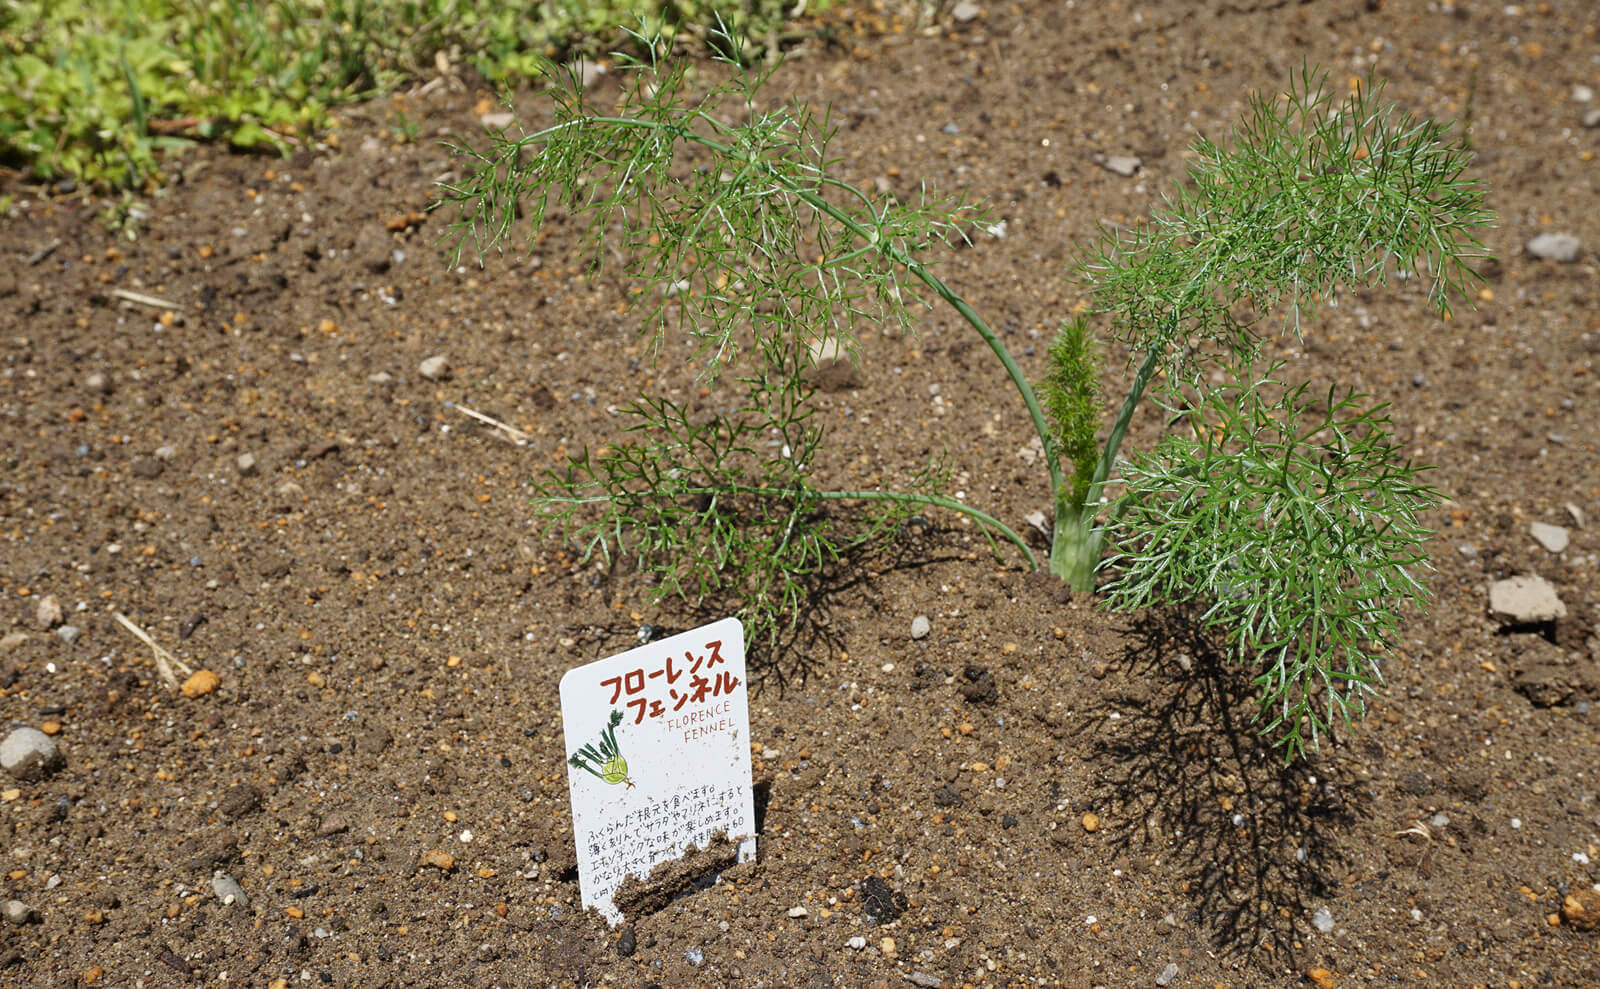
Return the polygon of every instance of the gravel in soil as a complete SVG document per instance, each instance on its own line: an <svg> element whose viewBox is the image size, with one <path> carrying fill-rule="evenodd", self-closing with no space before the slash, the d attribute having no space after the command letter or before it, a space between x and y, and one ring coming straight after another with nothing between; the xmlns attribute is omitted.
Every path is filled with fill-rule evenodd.
<svg viewBox="0 0 1600 989"><path fill-rule="evenodd" d="M1248 673L1227 668L1176 614L1111 615L990 553L970 528L943 517L821 591L804 635L756 678L751 729L762 812L759 859L609 926L579 906L555 686L564 669L635 645L640 624L683 629L705 616L653 607L627 569L583 564L535 530L525 503L528 476L616 433L610 409L641 387L693 388L646 361L615 280L581 278L559 227L525 259L449 268L435 245L445 218L424 212L434 184L460 172L435 137L473 133L493 94L456 78L346 111L336 139L285 160L192 153L131 242L105 233L88 202L11 184L0 271L0 724L39 750L0 782L0 982L17 985L752 985L1591 986L1600 983L1593 899L1600 830L1595 781L1597 430L1595 22L1586 3L992 4L925 31L863 6L850 15L874 31L806 44L775 76L771 95L834 104L845 177L911 194L922 179L993 201L1006 233L955 254L941 267L1037 377L1055 322L1079 300L1061 266L1101 223L1131 224L1182 175L1188 141L1234 124L1251 89L1279 90L1305 60L1327 67L1338 87L1375 69L1414 113L1470 121L1498 223L1476 308L1436 322L1413 284L1342 300L1280 354L1390 402L1402 437L1451 499L1437 518L1433 609L1410 619L1375 712L1308 763L1285 768L1252 731ZM860 370L818 399L835 441L823 479L889 482L943 450L970 498L1015 524L1049 504L1023 417L981 344L947 313L931 312L916 338L869 334ZM1508 627L1488 616L1488 586L1515 573L1542 576L1564 603L1564 618ZM177 691L115 614L124 615L183 664ZM526 445L459 412L465 405L524 432ZM417 143L395 143L399 110L423 124ZM1135 424L1141 444L1162 427L1154 411Z"/></svg>

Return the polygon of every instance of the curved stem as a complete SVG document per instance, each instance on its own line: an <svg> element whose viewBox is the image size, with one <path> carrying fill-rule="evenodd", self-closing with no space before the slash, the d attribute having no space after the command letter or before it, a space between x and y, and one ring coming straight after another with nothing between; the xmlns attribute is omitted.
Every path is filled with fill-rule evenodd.
<svg viewBox="0 0 1600 989"><path fill-rule="evenodd" d="M882 500L933 505L966 515L976 520L987 529L995 531L1017 546L1027 560L1030 567L1037 569L1039 565L1034 554L1018 533L993 516L949 496L886 491L822 491L816 493L820 498L842 500L850 499L867 500Z"/></svg>

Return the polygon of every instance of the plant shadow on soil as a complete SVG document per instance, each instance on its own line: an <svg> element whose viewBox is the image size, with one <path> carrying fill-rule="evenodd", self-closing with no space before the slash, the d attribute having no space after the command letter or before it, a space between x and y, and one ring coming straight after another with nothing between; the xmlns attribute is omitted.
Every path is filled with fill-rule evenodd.
<svg viewBox="0 0 1600 989"><path fill-rule="evenodd" d="M1209 931L1213 946L1228 955L1249 956L1264 952L1295 965L1310 905L1332 895L1350 866L1339 847L1339 835L1357 822L1359 812L1342 797L1337 772L1318 764L1314 754L1286 766L1280 753L1265 743L1251 722L1256 691L1245 668L1227 661L1226 652L1202 634L1183 609L1143 612L1124 626L1126 693L1111 702L1127 711L1118 734L1096 736L1091 762L1108 768L1098 773L1099 802L1133 827L1118 829L1112 840L1122 854L1153 856L1189 863L1183 883L1193 909L1184 922Z"/></svg>

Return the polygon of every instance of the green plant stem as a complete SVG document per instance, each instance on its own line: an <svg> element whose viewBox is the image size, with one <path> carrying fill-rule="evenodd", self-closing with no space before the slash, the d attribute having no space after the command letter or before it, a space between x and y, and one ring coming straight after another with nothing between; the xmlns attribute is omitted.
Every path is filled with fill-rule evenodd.
<svg viewBox="0 0 1600 989"><path fill-rule="evenodd" d="M629 117L597 116L569 121L526 136L517 142L519 149L545 140L550 134L575 126L609 125L658 131L704 147L713 152L761 169L768 179L836 222L893 262L907 270L959 313L1000 360L1029 413L1033 426L1042 442L1053 491L1061 490L1064 477L1056 455L1054 439L1032 384L993 329L960 296L920 262L889 244L883 243L875 231L859 223L816 192L790 179L753 154L741 154L733 147L682 127ZM846 183L822 175L819 183L861 198L860 191ZM918 500L912 496L886 492L875 496L886 500ZM1014 543L1024 545L1010 529L1000 526ZM719 129L724 125L702 113L700 117ZM1036 559L1028 552L1029 563L1037 568Z"/></svg>
<svg viewBox="0 0 1600 989"><path fill-rule="evenodd" d="M1030 548L1018 533L993 516L949 496L915 493L880 491L816 491L818 497L829 500L875 500L905 503L934 505L969 516L982 524L986 532L991 531L997 532L1015 545L1027 560L1030 568L1038 569L1038 562ZM747 489L748 493L772 495L782 493L776 489Z"/></svg>

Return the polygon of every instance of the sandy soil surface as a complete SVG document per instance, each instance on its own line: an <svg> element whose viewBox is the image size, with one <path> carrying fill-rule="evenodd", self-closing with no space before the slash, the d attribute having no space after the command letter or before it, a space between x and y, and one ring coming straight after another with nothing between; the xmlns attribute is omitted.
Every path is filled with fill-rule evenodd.
<svg viewBox="0 0 1600 989"><path fill-rule="evenodd" d="M1597 19L1589 2L1072 2L986 4L976 19L921 28L862 6L792 53L770 92L834 105L846 178L910 193L921 179L991 201L1007 235L948 256L941 273L1003 332L1031 375L1079 290L1061 278L1068 255L1103 223L1134 223L1182 174L1188 142L1234 124L1251 90L1279 91L1306 60L1329 69L1337 86L1376 70L1399 105L1425 116L1466 119L1498 219L1478 306L1442 323L1404 286L1345 300L1281 351L1315 380L1347 382L1392 403L1400 434L1451 499L1435 519L1433 608L1410 618L1374 715L1312 761L1287 768L1252 734L1250 682L1171 614L1113 615L986 549L972 529L945 515L819 592L805 639L755 672L751 730L761 813L760 856L702 891L658 897L616 929L580 908L556 685L566 668L634 646L640 625L683 630L708 616L650 601L628 569L583 565L534 526L525 482L580 447L616 437L611 407L644 387L687 387L641 358L620 281L581 279L560 226L526 258L451 269L436 246L445 218L425 211L437 180L461 173L437 139L475 132L494 95L468 80L350 109L334 141L286 160L196 152L131 241L106 233L83 194L7 183L20 204L0 229L0 724L52 732L65 763L37 779L0 779L0 899L21 901L0 928L0 983L19 986L1439 986L1600 986L1600 936L1559 913L1600 878L1596 608L1600 513L1596 166ZM823 481L894 480L944 450L970 498L1015 525L1049 502L1024 415L982 343L948 313L932 312L915 338L870 334L857 386L818 395L835 447ZM1504 630L1486 615L1489 583L1512 574L1542 575L1564 599L1567 617L1544 629ZM169 689L117 612L218 685L194 698ZM1532 259L1524 245L1542 232L1579 238L1575 261ZM458 413L461 403L528 432L525 446ZM1570 544L1552 553L1529 536L1534 521L1567 527ZM1148 443L1162 426L1155 413L1139 419L1132 442ZM1141 160L1128 178L1101 166L1113 154ZM224 903L216 876L232 878L249 902Z"/></svg>

